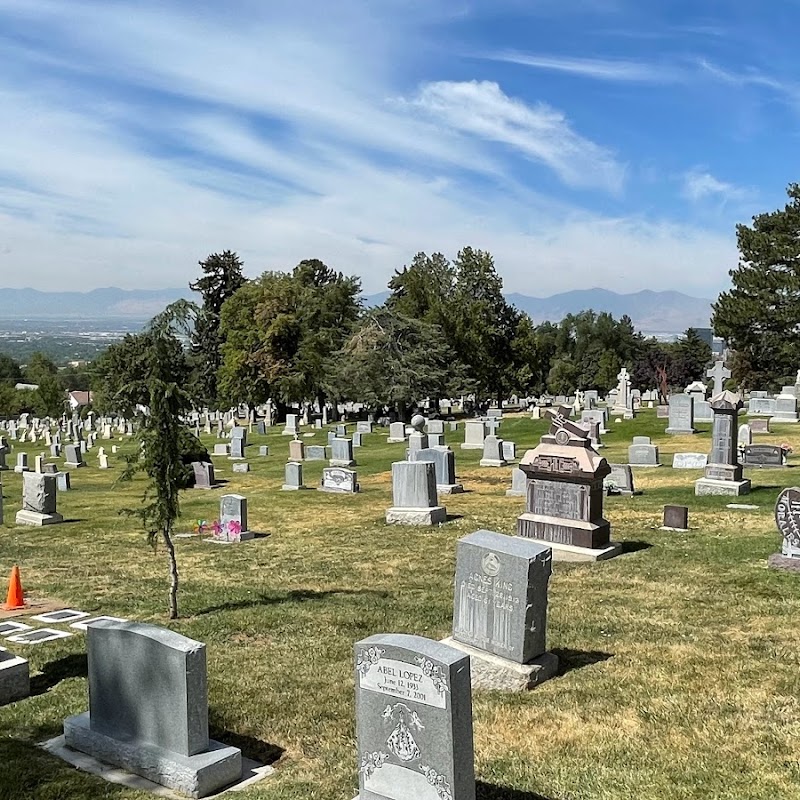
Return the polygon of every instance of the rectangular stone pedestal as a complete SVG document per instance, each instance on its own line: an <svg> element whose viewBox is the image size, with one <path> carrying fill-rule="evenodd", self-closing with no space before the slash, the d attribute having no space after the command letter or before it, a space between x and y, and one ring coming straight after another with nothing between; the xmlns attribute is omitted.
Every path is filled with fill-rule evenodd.
<svg viewBox="0 0 800 800"><path fill-rule="evenodd" d="M29 696L30 690L28 661L0 648L0 706L4 705Z"/></svg>
<svg viewBox="0 0 800 800"><path fill-rule="evenodd" d="M386 522L390 524L400 524L418 526L429 526L446 522L446 507L438 506L427 508L405 508L393 507L388 509L386 513Z"/></svg>
<svg viewBox="0 0 800 800"><path fill-rule="evenodd" d="M65 743L72 748L88 754L104 762L117 766L144 777L154 782L194 798L204 797L239 780L242 773L241 750L209 739L209 750L193 756L185 756L143 743L120 741L90 729L89 712L66 718L64 724Z"/></svg>
<svg viewBox="0 0 800 800"><path fill-rule="evenodd" d="M38 526L42 526L50 524L57 524L63 522L63 515L56 513L48 514L44 514L32 511L20 510L16 515L15 521L17 525Z"/></svg>
<svg viewBox="0 0 800 800"><path fill-rule="evenodd" d="M605 560L615 557L622 552L621 543L609 542L600 547L594 548L582 547L573 545L556 543L538 538L532 538L536 543L552 548L553 561L587 562Z"/></svg>
<svg viewBox="0 0 800 800"><path fill-rule="evenodd" d="M608 522L604 519L599 523L576 519L569 519L525 512L517 518L517 535L536 540L553 547L565 545L581 548L602 548L608 545L610 534L610 527Z"/></svg>
<svg viewBox="0 0 800 800"><path fill-rule="evenodd" d="M695 481L695 496L715 495L736 496L749 494L751 487L751 481L746 479L739 481L728 481L705 478Z"/></svg>
<svg viewBox="0 0 800 800"><path fill-rule="evenodd" d="M464 489L463 485L457 483L455 484L437 484L437 493L446 495L463 493Z"/></svg>
<svg viewBox="0 0 800 800"><path fill-rule="evenodd" d="M791 572L800 572L800 558L786 556L781 553L774 553L769 556L768 561L768 566L773 569Z"/></svg>
<svg viewBox="0 0 800 800"><path fill-rule="evenodd" d="M471 683L473 689L498 690L510 692L522 692L533 688L556 674L558 669L559 661L555 654L546 652L526 664L520 664L462 643L448 637L441 642L459 650L470 656Z"/></svg>

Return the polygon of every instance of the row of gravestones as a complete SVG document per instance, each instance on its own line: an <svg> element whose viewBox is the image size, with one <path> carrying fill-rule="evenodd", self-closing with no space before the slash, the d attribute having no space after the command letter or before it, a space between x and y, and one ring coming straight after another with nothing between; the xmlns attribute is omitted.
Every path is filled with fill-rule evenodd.
<svg viewBox="0 0 800 800"><path fill-rule="evenodd" d="M478 531L458 541L451 636L441 642L410 635L380 634L356 643L354 653L358 774L361 800L467 800L475 797L472 721L472 688L517 691L530 689L557 673L558 658L546 650L547 593L552 561L550 549L535 543L489 531ZM240 780L242 770L240 750L209 739L206 658L205 645L168 630L139 623L100 621L87 626L89 711L64 720L65 745L193 797L204 797ZM0 655L0 703L27 695L28 663L3 651Z"/></svg>

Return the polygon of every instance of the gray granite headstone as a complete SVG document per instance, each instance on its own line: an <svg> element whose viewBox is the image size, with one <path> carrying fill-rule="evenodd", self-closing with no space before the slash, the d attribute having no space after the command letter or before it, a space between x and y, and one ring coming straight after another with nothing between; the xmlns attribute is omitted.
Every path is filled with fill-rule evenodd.
<svg viewBox="0 0 800 800"><path fill-rule="evenodd" d="M63 522L63 517L56 512L57 483L54 475L26 472L23 476L23 508L16 514L16 524L39 526Z"/></svg>
<svg viewBox="0 0 800 800"><path fill-rule="evenodd" d="M367 434L372 433L373 427L373 423L366 421L358 421L356 424L356 432L363 434Z"/></svg>
<svg viewBox="0 0 800 800"><path fill-rule="evenodd" d="M785 455L782 447L776 445L760 444L748 444L743 449L742 465L750 467L773 468L783 467L785 464Z"/></svg>
<svg viewBox="0 0 800 800"><path fill-rule="evenodd" d="M409 451L409 461L429 461L434 463L435 471L437 492L441 494L454 494L463 492L463 485L457 482L455 471L455 456L452 450L446 447L428 448L413 451Z"/></svg>
<svg viewBox="0 0 800 800"><path fill-rule="evenodd" d="M250 472L250 464L246 462L238 462L232 465L232 473L246 473Z"/></svg>
<svg viewBox="0 0 800 800"><path fill-rule="evenodd" d="M756 397L751 394L751 398L748 403L747 415L752 416L758 415L771 417L775 415L776 411L776 399L764 397Z"/></svg>
<svg viewBox="0 0 800 800"><path fill-rule="evenodd" d="M244 541L254 538L254 533L249 530L248 517L248 503L246 497L236 494L225 494L220 499L220 531L217 537L227 541Z"/></svg>
<svg viewBox="0 0 800 800"><path fill-rule="evenodd" d="M192 462L194 478L194 487L200 489L212 489L216 484L213 464L206 462Z"/></svg>
<svg viewBox="0 0 800 800"><path fill-rule="evenodd" d="M30 693L29 666L28 661L0 647L0 706L28 697Z"/></svg>
<svg viewBox="0 0 800 800"><path fill-rule="evenodd" d="M770 433L770 421L768 417L763 419L751 419L749 422L750 429L753 434L757 433L762 434Z"/></svg>
<svg viewBox="0 0 800 800"><path fill-rule="evenodd" d="M394 422L389 425L389 435L387 439L387 443L394 443L405 442L406 438L405 431L405 425L401 422Z"/></svg>
<svg viewBox="0 0 800 800"><path fill-rule="evenodd" d="M438 504L435 467L434 463L427 461L416 462L410 461L392 463L392 483L393 505L386 513L386 522L414 525L432 525L446 521L446 509Z"/></svg>
<svg viewBox="0 0 800 800"><path fill-rule="evenodd" d="M637 494L635 489L633 473L629 464L615 464L611 463L609 466L611 471L604 479L604 487L608 495L632 495Z"/></svg>
<svg viewBox="0 0 800 800"><path fill-rule="evenodd" d="M775 516L777 526L783 538L782 553L784 557L795 559L800 563L800 489L794 487L783 490L776 501Z"/></svg>
<svg viewBox="0 0 800 800"><path fill-rule="evenodd" d="M520 665L528 665L546 653L547 590L552 568L552 549L528 539L481 530L458 540L454 596L453 633L454 647L460 644ZM511 685L503 682L499 670L501 666L497 660L472 661L473 686L477 686L474 673L481 672L487 681L492 673L498 681L494 688L529 688L555 673L559 659L552 655L546 660L548 665L537 664L534 682L529 675L522 686L513 685L519 680L509 664Z"/></svg>
<svg viewBox="0 0 800 800"><path fill-rule="evenodd" d="M750 424L744 424L739 426L737 438L737 442L739 446L752 445L752 430Z"/></svg>
<svg viewBox="0 0 800 800"><path fill-rule="evenodd" d="M355 644L356 728L360 800L475 800L475 781L469 656L447 645L420 637L400 634L380 634Z"/></svg>
<svg viewBox="0 0 800 800"><path fill-rule="evenodd" d="M28 454L23 452L19 452L21 453L17 453L16 464L13 470L17 473L24 473L29 471Z"/></svg>
<svg viewBox="0 0 800 800"><path fill-rule="evenodd" d="M298 425L299 415L295 414L287 414L286 417L285 426L282 435L294 435L299 432Z"/></svg>
<svg viewBox="0 0 800 800"><path fill-rule="evenodd" d="M638 436L633 438L633 442L628 449L628 463L633 466L655 467L660 466L659 451L658 447L652 444L649 437Z"/></svg>
<svg viewBox="0 0 800 800"><path fill-rule="evenodd" d="M234 459L245 459L245 439L242 437L232 437L230 443L230 454L229 458ZM243 427L235 429L236 430L244 431Z"/></svg>
<svg viewBox="0 0 800 800"><path fill-rule="evenodd" d="M675 453L673 457L673 461L672 465L673 469L703 469L707 466L708 460L707 454L686 452L687 453Z"/></svg>
<svg viewBox="0 0 800 800"><path fill-rule="evenodd" d="M444 426L444 421L440 419L432 419L427 421L427 425L426 426L428 434L442 435L445 433Z"/></svg>
<svg viewBox="0 0 800 800"><path fill-rule="evenodd" d="M500 467L507 466L508 463L504 457L504 441L493 435L489 435L484 438L483 456L479 463L481 467Z"/></svg>
<svg viewBox="0 0 800 800"><path fill-rule="evenodd" d="M305 461L314 461L327 460L327 448L322 445L308 445L305 449Z"/></svg>
<svg viewBox="0 0 800 800"><path fill-rule="evenodd" d="M484 449L484 440L486 433L486 424L481 420L468 420L464 422L465 436L465 440L461 445L461 449Z"/></svg>
<svg viewBox="0 0 800 800"><path fill-rule="evenodd" d="M362 447L362 439L363 433L356 431L351 435L352 445L354 449Z"/></svg>
<svg viewBox="0 0 800 800"><path fill-rule="evenodd" d="M354 466L356 463L353 457L353 443L351 439L339 438L334 438L330 443L331 451L330 466L343 466L345 467Z"/></svg>
<svg viewBox="0 0 800 800"><path fill-rule="evenodd" d="M506 496L526 496L527 490L527 477L523 470L515 467L512 471L512 485L510 489L506 490Z"/></svg>
<svg viewBox="0 0 800 800"><path fill-rule="evenodd" d="M357 472L352 470L341 467L324 467L320 483L320 490L325 492L338 493L357 493L360 489L357 479Z"/></svg>
<svg viewBox="0 0 800 800"><path fill-rule="evenodd" d="M303 467L302 463L289 461L285 466L285 480L281 490L287 491L296 490L303 490L309 488L303 485Z"/></svg>
<svg viewBox="0 0 800 800"><path fill-rule="evenodd" d="M695 417L694 407L695 403L695 399L691 395L685 394L675 394L669 397L669 421L668 426L665 432L669 434L682 435L690 435L695 433L694 425Z"/></svg>
<svg viewBox="0 0 800 800"><path fill-rule="evenodd" d="M261 445L260 447L259 445L259 456L260 456L264 457L269 456L270 452L269 446L265 445Z"/></svg>
<svg viewBox="0 0 800 800"><path fill-rule="evenodd" d="M57 491L61 492L64 491L71 491L71 486L70 473L62 471L55 474L56 479Z"/></svg>
<svg viewBox="0 0 800 800"><path fill-rule="evenodd" d="M213 455L218 456L227 456L229 452L229 445L224 443L218 443L214 445L213 451Z"/></svg>
<svg viewBox="0 0 800 800"><path fill-rule="evenodd" d="M665 505L663 509L663 527L672 530L688 530L688 507L673 505Z"/></svg>
<svg viewBox="0 0 800 800"><path fill-rule="evenodd" d="M206 663L205 645L169 630L142 623L99 621L87 627L89 712L64 720L65 741L68 746L145 777L152 781L195 797L203 797L241 778L241 751L209 739Z"/></svg>

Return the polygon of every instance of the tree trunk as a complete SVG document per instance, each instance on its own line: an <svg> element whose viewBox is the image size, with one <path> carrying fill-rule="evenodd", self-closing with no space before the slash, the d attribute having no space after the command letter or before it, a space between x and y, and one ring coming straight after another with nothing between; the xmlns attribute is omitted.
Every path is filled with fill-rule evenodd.
<svg viewBox="0 0 800 800"><path fill-rule="evenodd" d="M168 551L170 563L170 579L169 602L169 619L178 619L178 605L177 601L178 583L178 570L175 550L169 529L165 528L162 532L165 543Z"/></svg>

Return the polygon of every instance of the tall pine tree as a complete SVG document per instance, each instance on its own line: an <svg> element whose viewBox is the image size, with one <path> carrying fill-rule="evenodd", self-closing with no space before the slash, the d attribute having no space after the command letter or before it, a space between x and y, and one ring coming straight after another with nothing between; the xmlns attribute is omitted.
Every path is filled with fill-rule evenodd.
<svg viewBox="0 0 800 800"><path fill-rule="evenodd" d="M752 227L741 224L736 227L740 257L739 265L730 272L733 286L730 290L722 293L715 304L712 323L717 335L722 336L737 353L733 361L733 378L741 385L760 388L780 385L781 380L796 373L800 348L800 185L791 183L787 190L790 201L783 209L754 216Z"/></svg>
<svg viewBox="0 0 800 800"><path fill-rule="evenodd" d="M246 281L242 273L243 263L235 252L227 250L212 254L199 263L204 275L189 285L190 290L201 293L202 304L192 336L192 360L194 369L193 394L196 403L213 406L217 401L217 376L221 363L220 315L223 303L237 291Z"/></svg>

